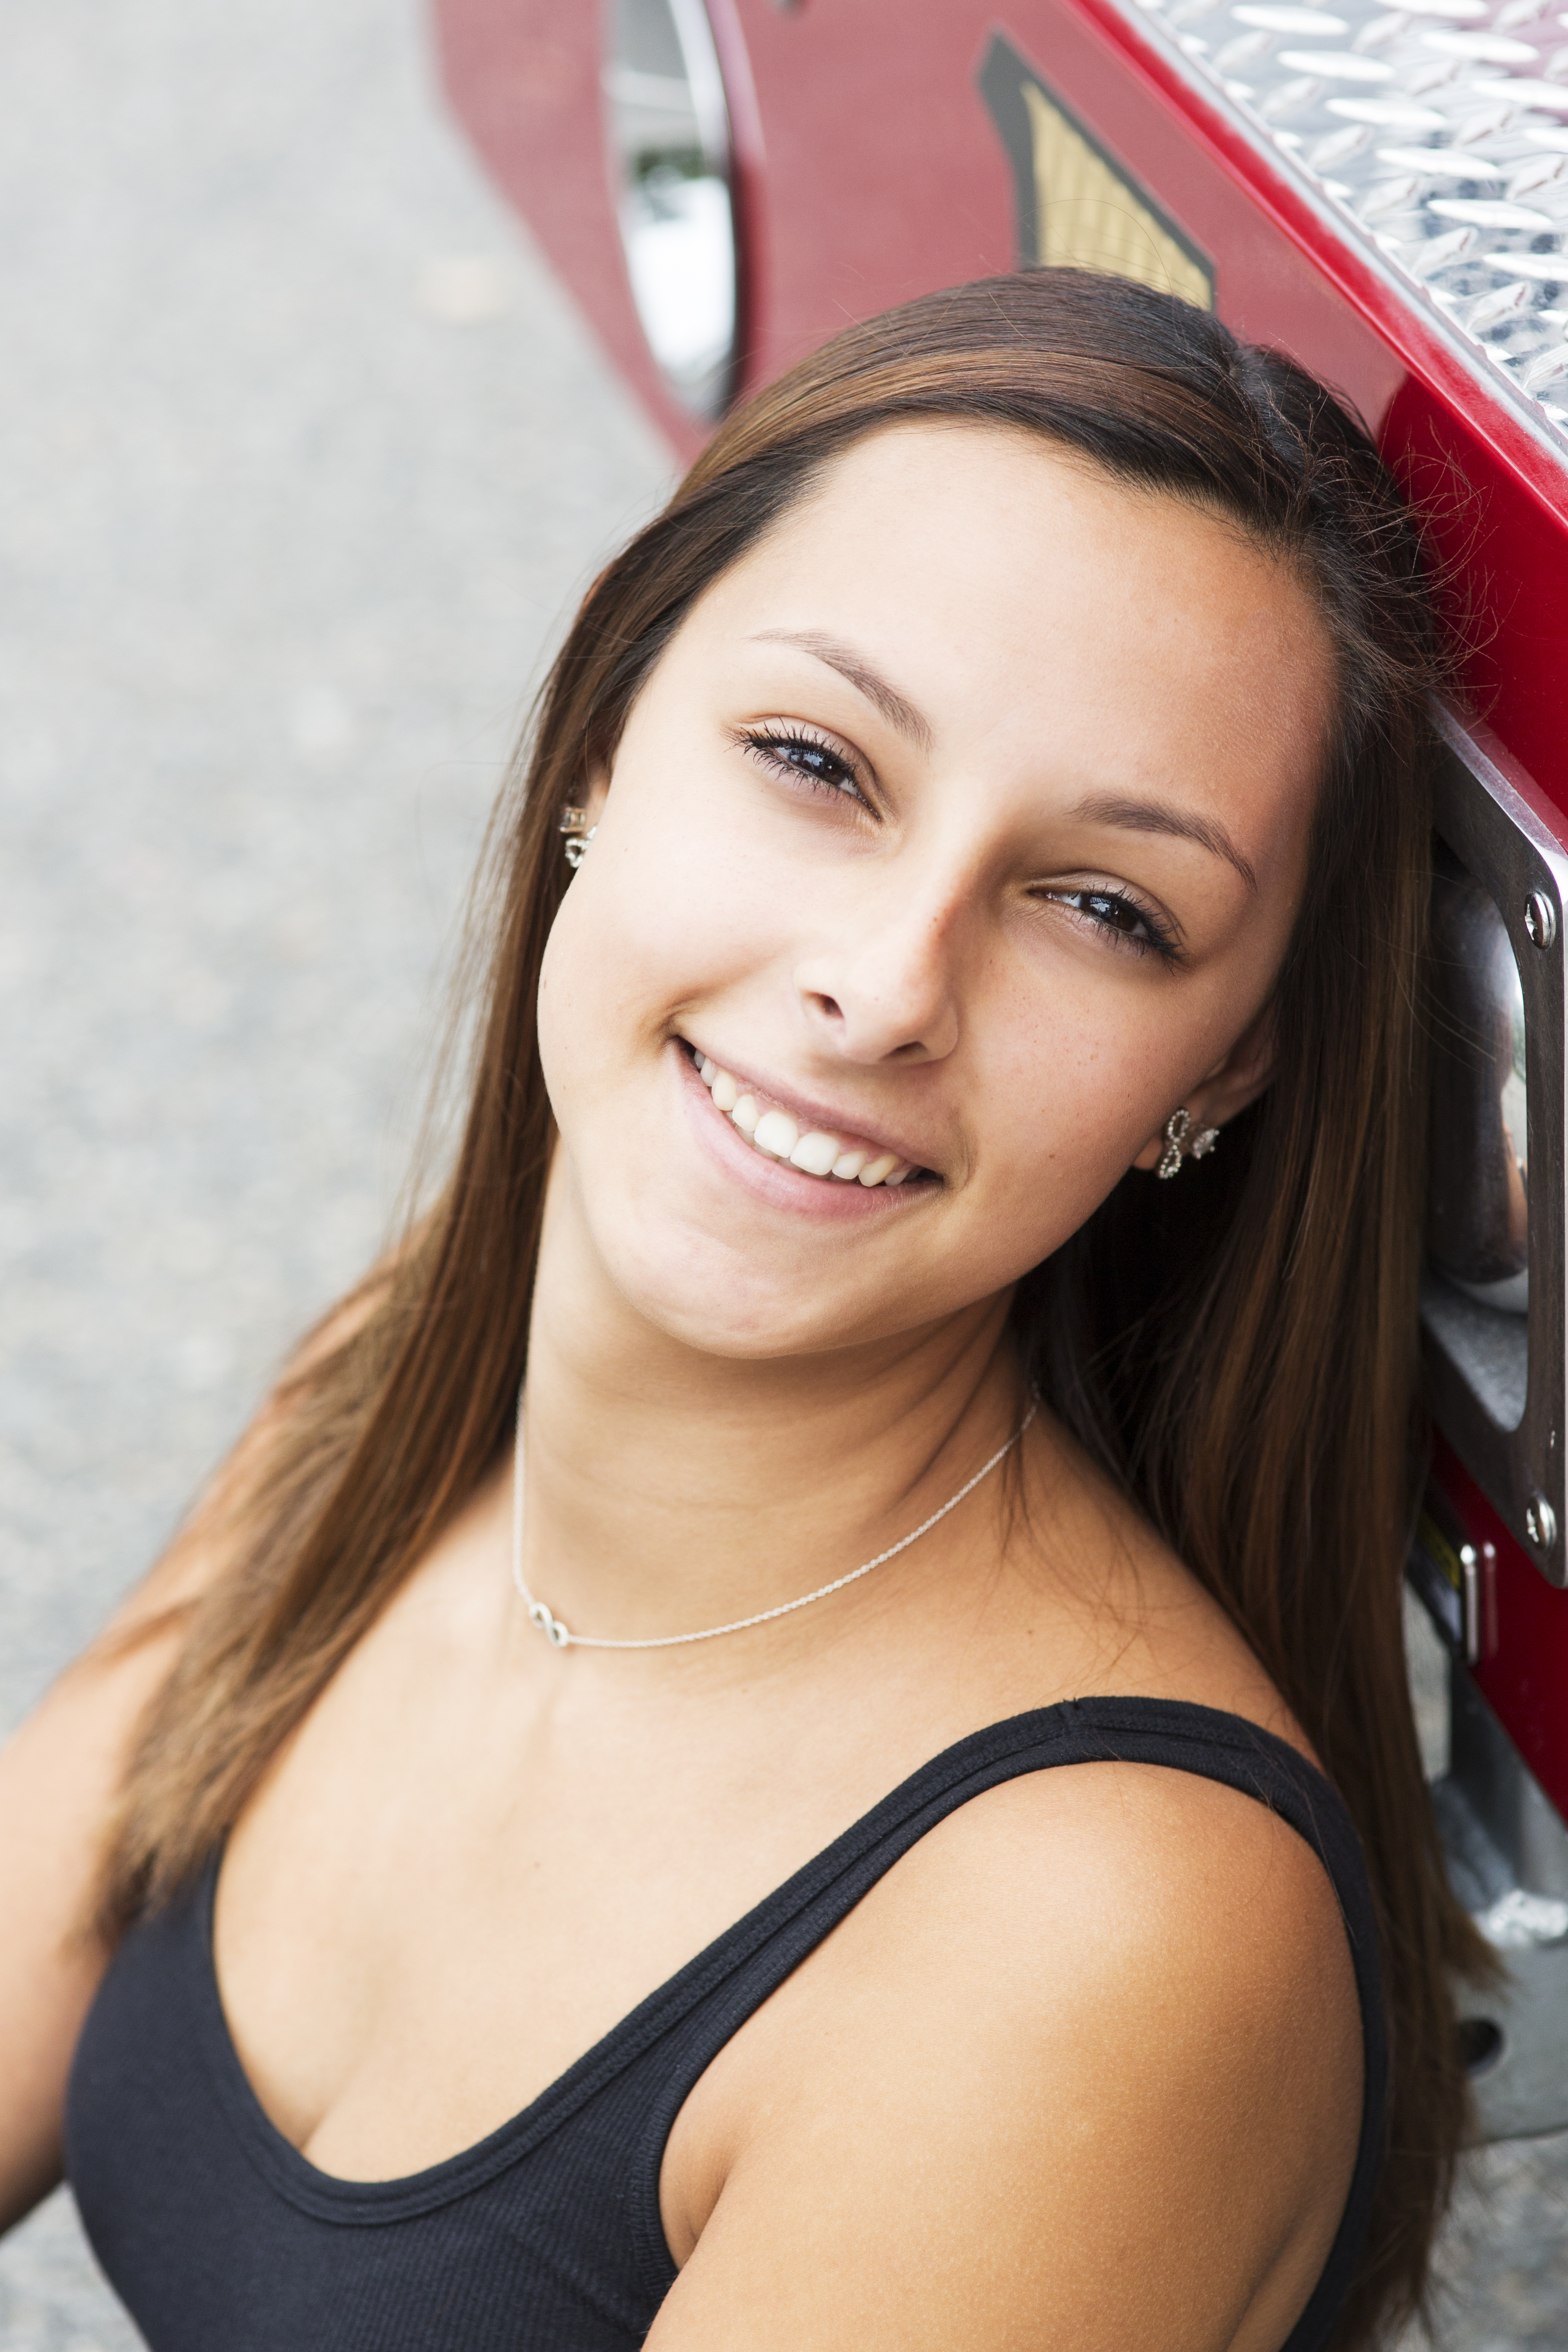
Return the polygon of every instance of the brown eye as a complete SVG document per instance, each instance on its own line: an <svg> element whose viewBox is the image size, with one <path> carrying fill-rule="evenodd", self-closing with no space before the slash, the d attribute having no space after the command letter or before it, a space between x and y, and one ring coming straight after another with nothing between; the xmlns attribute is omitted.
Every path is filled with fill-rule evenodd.
<svg viewBox="0 0 1568 2352"><path fill-rule="evenodd" d="M810 775L814 780L840 787L848 780L848 772L842 761L835 754L822 747L807 742L777 741L770 747L780 760L799 772Z"/></svg>
<svg viewBox="0 0 1568 2352"><path fill-rule="evenodd" d="M1080 914L1120 941L1141 953L1153 951L1170 964L1181 961L1181 951L1167 929L1155 914L1124 893L1089 888L1045 890L1042 896Z"/></svg>
<svg viewBox="0 0 1568 2352"><path fill-rule="evenodd" d="M808 734L768 730L745 730L740 739L753 756L766 765L783 770L832 795L865 802L849 761L828 743Z"/></svg>
<svg viewBox="0 0 1568 2352"><path fill-rule="evenodd" d="M1125 935L1135 935L1147 928L1139 910L1124 898L1102 893L1079 893L1083 910Z"/></svg>
<svg viewBox="0 0 1568 2352"><path fill-rule="evenodd" d="M1089 890L1052 891L1050 896L1060 903L1069 906L1125 937L1150 936L1149 926L1142 911L1133 902L1120 895Z"/></svg>

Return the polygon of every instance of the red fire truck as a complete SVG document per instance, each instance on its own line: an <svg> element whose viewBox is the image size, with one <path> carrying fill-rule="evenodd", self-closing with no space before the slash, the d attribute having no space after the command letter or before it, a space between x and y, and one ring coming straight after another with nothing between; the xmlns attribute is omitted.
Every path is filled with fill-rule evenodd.
<svg viewBox="0 0 1568 2352"><path fill-rule="evenodd" d="M691 454L724 407L849 321L934 288L1018 265L1059 261L1117 271L1212 307L1245 338L1286 349L1349 398L1432 515L1440 549L1468 577L1477 646L1467 721L1442 710L1435 924L1440 1008L1422 1331L1437 1455L1409 1558L1409 1585L1448 1655L1448 1767L1436 1790L1455 1885L1507 1964L1506 1990L1472 2005L1464 2028L1485 2130L1492 2137L1568 2126L1568 1496L1565 1481L1568 1147L1563 980L1568 861L1568 9L1554 0L435 0L449 93L479 150L676 448Z"/></svg>

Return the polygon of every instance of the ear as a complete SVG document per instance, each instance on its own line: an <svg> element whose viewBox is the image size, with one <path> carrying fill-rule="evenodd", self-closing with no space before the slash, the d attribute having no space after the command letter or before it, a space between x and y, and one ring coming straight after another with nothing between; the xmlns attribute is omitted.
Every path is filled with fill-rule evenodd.
<svg viewBox="0 0 1568 2352"><path fill-rule="evenodd" d="M1271 1001L1211 1071L1184 1097L1195 1130L1207 1127L1221 1129L1264 1091L1273 1073L1276 1043L1274 1011ZM1165 1149L1163 1133L1156 1133L1137 1154L1132 1165L1146 1171L1155 1169Z"/></svg>

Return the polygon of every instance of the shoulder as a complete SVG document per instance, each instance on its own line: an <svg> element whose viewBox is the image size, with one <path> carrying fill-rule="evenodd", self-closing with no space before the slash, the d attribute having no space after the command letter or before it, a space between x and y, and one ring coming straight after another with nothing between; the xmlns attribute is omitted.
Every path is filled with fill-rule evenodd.
<svg viewBox="0 0 1568 2352"><path fill-rule="evenodd" d="M1076 2063L1072 2051L1103 2033L1095 2067L1145 2068L1148 2036L1156 2032L1171 2066L1179 2070L1184 2050L1210 2063L1210 2028L1222 2023L1226 2045L1258 2058L1271 2045L1282 2050L1299 2031L1303 2007L1359 2015L1336 1895L1316 1853L1276 1812L1254 1798L1196 1773L1143 1762L1106 1761L1034 1771L1006 1781L958 1808L919 1842L845 1927L888 1983L906 1983L912 2000L941 1973L983 1992L972 2030L977 2041L994 2032L1016 2056L1020 2035L1050 2068Z"/></svg>
<svg viewBox="0 0 1568 2352"><path fill-rule="evenodd" d="M1034 2345L1278 2346L1310 2292L1338 2223L1359 2134L1360 2012L1336 1897L1315 1853L1258 1801L1185 1771L1119 1761L1034 1772L998 1786L951 1814L908 1853L758 2016L752 2052L738 2035L721 2180L683 2287L695 2305L702 2278L737 2260L768 2197L818 2242L843 2231L846 2272L882 2239L879 2295L905 2263L929 2285L935 2259L952 2300L946 2319L876 2307L832 2342ZM797 2340L814 2340L810 2313L800 2311ZM653 2344L681 2352L674 2327Z"/></svg>
<svg viewBox="0 0 1568 2352"><path fill-rule="evenodd" d="M989 2006L1020 2026L1071 2016L1083 2031L1110 1997L1116 2015L1099 2063L1140 2063L1145 2035L1158 2026L1175 2063L1186 2039L1199 2048L1213 2020L1223 2020L1228 2043L1289 2039L1311 1987L1327 2007L1355 2007L1354 1985L1336 1894L1317 1854L1278 1813L1254 1797L1197 1773L1149 1763L1108 1760L1037 1771L1007 1781L950 1814L888 1878L886 1919L867 1907L864 1933L905 1944L934 1914L953 1922L955 1967L975 1969L983 1950ZM1051 2024L1039 2045L1051 2048L1063 2038Z"/></svg>

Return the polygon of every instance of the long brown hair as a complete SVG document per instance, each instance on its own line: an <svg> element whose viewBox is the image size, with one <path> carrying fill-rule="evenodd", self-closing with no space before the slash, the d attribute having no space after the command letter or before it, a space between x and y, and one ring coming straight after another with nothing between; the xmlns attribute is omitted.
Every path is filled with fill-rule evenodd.
<svg viewBox="0 0 1568 2352"><path fill-rule="evenodd" d="M1465 2096L1444 1972L1475 1962L1468 1924L1446 1888L1406 1692L1400 1574L1410 1496L1424 1093L1416 1013L1429 860L1427 700L1439 670L1417 530L1365 436L1322 388L1282 357L1241 346L1216 319L1127 282L1044 269L933 295L845 331L727 420L664 511L594 583L556 663L497 820L489 963L465 1123L439 1199L285 1380L249 1470L230 1484L229 1565L200 1602L131 1766L106 1866L104 1918L112 1931L184 1881L239 1813L263 1769L404 1577L499 1456L526 1359L531 1284L552 1128L534 1028L540 957L566 882L556 824L593 760L612 755L635 695L693 604L861 436L900 418L965 418L1040 434L1130 486L1200 503L1287 562L1314 597L1335 651L1338 683L1306 896L1277 992L1278 1075L1213 1158L1168 1188L1129 1175L1065 1249L1019 1285L1013 1324L1031 1375L1055 1411L1114 1473L1245 1634L1328 1766L1361 1828L1379 1900L1395 2060L1388 2137L1374 2222L1341 2342L1364 2344L1377 2321L1417 2302L1461 2127Z"/></svg>

